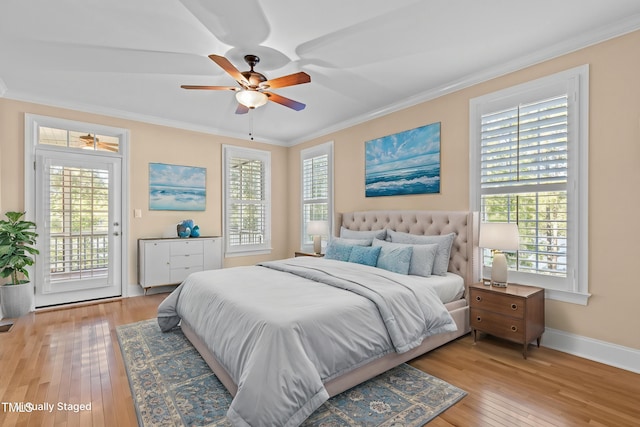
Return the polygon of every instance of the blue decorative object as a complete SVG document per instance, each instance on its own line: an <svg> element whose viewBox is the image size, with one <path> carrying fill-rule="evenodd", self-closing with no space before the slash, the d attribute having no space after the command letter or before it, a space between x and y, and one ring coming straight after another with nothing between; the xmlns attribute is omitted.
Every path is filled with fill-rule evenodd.
<svg viewBox="0 0 640 427"><path fill-rule="evenodd" d="M190 228L185 226L182 223L177 225L177 233L180 238L187 238L189 237L191 233L191 229Z"/></svg>
<svg viewBox="0 0 640 427"><path fill-rule="evenodd" d="M198 225L195 225L191 230L191 237L199 237L200 235L200 230Z"/></svg>
<svg viewBox="0 0 640 427"><path fill-rule="evenodd" d="M192 230L194 227L194 221L190 219L187 219L182 221L182 225L183 225L188 228Z"/></svg>

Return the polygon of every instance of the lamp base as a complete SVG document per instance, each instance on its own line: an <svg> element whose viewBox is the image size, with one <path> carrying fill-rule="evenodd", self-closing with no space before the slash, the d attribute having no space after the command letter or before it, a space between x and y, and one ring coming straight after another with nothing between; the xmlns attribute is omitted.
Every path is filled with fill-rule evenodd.
<svg viewBox="0 0 640 427"><path fill-rule="evenodd" d="M505 254L499 251L495 251L493 255L492 269L491 280L491 285L495 287L506 287L508 282L508 273L507 262Z"/></svg>
<svg viewBox="0 0 640 427"><path fill-rule="evenodd" d="M317 254L321 254L321 237L320 235L316 235L313 239L314 239L314 252Z"/></svg>

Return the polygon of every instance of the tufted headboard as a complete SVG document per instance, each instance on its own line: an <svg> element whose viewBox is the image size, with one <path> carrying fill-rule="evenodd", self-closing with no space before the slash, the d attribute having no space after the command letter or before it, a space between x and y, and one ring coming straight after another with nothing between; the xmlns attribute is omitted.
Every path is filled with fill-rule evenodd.
<svg viewBox="0 0 640 427"><path fill-rule="evenodd" d="M480 253L478 245L479 217L477 212L459 211L402 211L384 210L341 213L337 213L335 235L338 236L341 226L351 230L377 230L386 228L396 231L420 235L438 235L456 232L456 237L453 241L448 271L455 273L463 277L467 286L480 280Z"/></svg>

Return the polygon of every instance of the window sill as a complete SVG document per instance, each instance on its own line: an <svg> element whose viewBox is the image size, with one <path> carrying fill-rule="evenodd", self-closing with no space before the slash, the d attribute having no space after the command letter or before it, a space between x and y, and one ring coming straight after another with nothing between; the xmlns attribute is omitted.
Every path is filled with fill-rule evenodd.
<svg viewBox="0 0 640 427"><path fill-rule="evenodd" d="M267 249L257 250L242 251L226 252L225 254L225 258L241 257L248 256L263 255L267 255L271 254L272 250L271 248Z"/></svg>

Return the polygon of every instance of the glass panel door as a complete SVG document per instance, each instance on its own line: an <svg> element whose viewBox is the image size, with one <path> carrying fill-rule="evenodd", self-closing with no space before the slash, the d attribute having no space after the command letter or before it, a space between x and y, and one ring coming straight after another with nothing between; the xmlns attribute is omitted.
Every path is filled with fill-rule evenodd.
<svg viewBox="0 0 640 427"><path fill-rule="evenodd" d="M36 158L36 214L38 227L40 255L36 263L37 277L41 279L36 283L36 307L67 303L121 295L120 210L120 180L121 158L39 149Z"/></svg>

